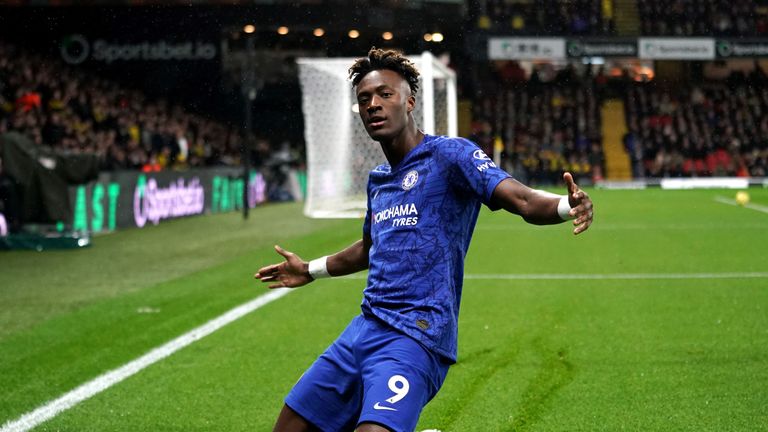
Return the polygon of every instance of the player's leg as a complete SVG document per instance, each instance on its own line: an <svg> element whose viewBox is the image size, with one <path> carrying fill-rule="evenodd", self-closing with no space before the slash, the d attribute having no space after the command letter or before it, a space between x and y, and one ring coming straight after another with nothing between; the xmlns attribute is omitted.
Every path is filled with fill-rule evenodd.
<svg viewBox="0 0 768 432"><path fill-rule="evenodd" d="M360 319L355 318L339 337L312 365L301 377L285 399L285 406L282 410L275 426L275 431L334 430L351 430L350 423L353 427L359 413L362 390L359 368L351 348L359 334Z"/></svg>
<svg viewBox="0 0 768 432"><path fill-rule="evenodd" d="M355 432L391 432L391 430L377 424L369 423L363 423L358 426L355 430Z"/></svg>
<svg viewBox="0 0 768 432"><path fill-rule="evenodd" d="M377 322L373 322L361 338L364 351L362 365L363 389L363 400L358 425L358 431L392 431L397 432L414 430L423 407L434 397L444 381L449 365L436 355L411 338Z"/></svg>
<svg viewBox="0 0 768 432"><path fill-rule="evenodd" d="M319 430L287 405L284 405L280 413L274 428L272 432L314 432Z"/></svg>

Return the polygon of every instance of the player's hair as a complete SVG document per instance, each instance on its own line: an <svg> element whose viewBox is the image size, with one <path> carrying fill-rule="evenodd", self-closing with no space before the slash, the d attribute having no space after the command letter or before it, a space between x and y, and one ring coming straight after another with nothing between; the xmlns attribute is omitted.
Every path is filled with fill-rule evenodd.
<svg viewBox="0 0 768 432"><path fill-rule="evenodd" d="M416 94L418 90L418 81L419 73L414 64L400 53L396 51L379 49L372 47L368 53L367 57L357 59L349 70L349 76L352 81L352 86L356 87L363 78L369 73L375 70L392 70L402 76L407 82L411 90L412 94Z"/></svg>

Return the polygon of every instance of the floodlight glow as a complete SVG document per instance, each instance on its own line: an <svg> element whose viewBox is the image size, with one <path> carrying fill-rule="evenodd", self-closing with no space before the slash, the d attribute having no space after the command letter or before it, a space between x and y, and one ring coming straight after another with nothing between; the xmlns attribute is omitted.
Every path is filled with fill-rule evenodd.
<svg viewBox="0 0 768 432"><path fill-rule="evenodd" d="M437 32L432 34L432 42L434 42L438 43L443 41L444 39L444 37L442 33Z"/></svg>
<svg viewBox="0 0 768 432"><path fill-rule="evenodd" d="M432 41L432 34L428 33L425 33L423 37L425 41L430 42Z"/></svg>
<svg viewBox="0 0 768 432"><path fill-rule="evenodd" d="M350 38L355 39L359 37L360 36L360 32L358 30L354 29L353 29L348 32L349 39Z"/></svg>
<svg viewBox="0 0 768 432"><path fill-rule="evenodd" d="M393 39L393 33L388 31L382 34L382 39L386 40L388 41Z"/></svg>
<svg viewBox="0 0 768 432"><path fill-rule="evenodd" d="M282 26L277 29L277 33L281 35L285 35L289 33L289 28L285 26Z"/></svg>
<svg viewBox="0 0 768 432"><path fill-rule="evenodd" d="M315 28L313 32L314 36L318 37L322 37L325 33L324 29L322 28Z"/></svg>
<svg viewBox="0 0 768 432"><path fill-rule="evenodd" d="M254 33L256 28L255 27L254 25L250 24L244 26L243 31L248 34Z"/></svg>

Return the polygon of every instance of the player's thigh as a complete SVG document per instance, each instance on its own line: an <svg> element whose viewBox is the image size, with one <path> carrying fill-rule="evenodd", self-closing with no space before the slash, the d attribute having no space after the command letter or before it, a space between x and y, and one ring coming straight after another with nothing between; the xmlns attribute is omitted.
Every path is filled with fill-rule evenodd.
<svg viewBox="0 0 768 432"><path fill-rule="evenodd" d="M281 411L272 432L320 432L320 430L302 417L287 405L284 405Z"/></svg>
<svg viewBox="0 0 768 432"><path fill-rule="evenodd" d="M387 428L377 424L369 423L363 423L358 426L355 430L355 432L391 432L391 430Z"/></svg>
<svg viewBox="0 0 768 432"><path fill-rule="evenodd" d="M415 428L422 409L436 394L443 382L447 373L448 367L439 357L428 351L412 339L404 335L397 335L382 346L363 361L363 399L358 426L368 422L384 426L394 431L411 431Z"/></svg>
<svg viewBox="0 0 768 432"><path fill-rule="evenodd" d="M285 399L286 405L312 424L322 430L340 430L354 424L359 412L363 389L361 380L359 367L353 354L351 345L356 335L357 324L354 320L347 329L312 365L302 376Z"/></svg>

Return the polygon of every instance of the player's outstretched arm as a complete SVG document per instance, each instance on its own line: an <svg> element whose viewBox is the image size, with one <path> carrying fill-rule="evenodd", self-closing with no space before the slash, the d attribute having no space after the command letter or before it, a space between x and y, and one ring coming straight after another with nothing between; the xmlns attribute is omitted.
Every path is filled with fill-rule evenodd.
<svg viewBox="0 0 768 432"><path fill-rule="evenodd" d="M560 223L567 219L573 219L574 234L578 234L589 228L593 219L593 204L587 193L581 190L575 183L571 174L567 172L562 176L568 191L567 199L570 209L561 205L562 196L539 190L533 189L513 179L503 180L495 189L491 199L492 203L512 213L522 216L527 222L540 225Z"/></svg>
<svg viewBox="0 0 768 432"><path fill-rule="evenodd" d="M285 250L276 244L275 248L276 252L284 257L285 261L261 268L253 277L265 283L270 283L269 288L280 288L284 287L293 288L303 286L315 280L309 270L309 262L305 262L296 254ZM341 276L357 272L368 268L368 251L372 242L367 237L356 242L347 248L333 255L327 257L326 264L327 274L334 276Z"/></svg>

